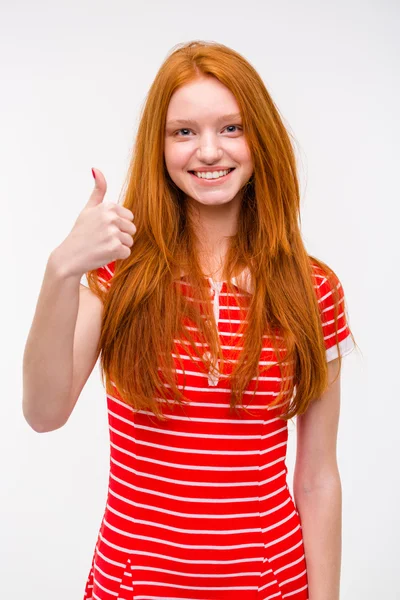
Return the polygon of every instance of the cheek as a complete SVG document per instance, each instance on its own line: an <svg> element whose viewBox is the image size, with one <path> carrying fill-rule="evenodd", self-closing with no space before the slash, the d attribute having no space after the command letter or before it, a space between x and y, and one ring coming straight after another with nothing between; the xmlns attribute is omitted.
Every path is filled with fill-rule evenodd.
<svg viewBox="0 0 400 600"><path fill-rule="evenodd" d="M186 144L185 143L186 149L183 144L170 148L166 148L165 153L165 162L168 170L171 171L182 170L188 164L191 154Z"/></svg>
<svg viewBox="0 0 400 600"><path fill-rule="evenodd" d="M241 158L243 162L248 162L252 160L251 155L250 148L245 140L242 140L243 142L240 147L238 151L239 153L240 151Z"/></svg>
<svg viewBox="0 0 400 600"><path fill-rule="evenodd" d="M184 153L174 146L173 148L169 147L166 143L164 153L164 159L166 168L169 176L176 186L181 187L183 180L182 170L185 169L185 165L188 164L183 155Z"/></svg>
<svg viewBox="0 0 400 600"><path fill-rule="evenodd" d="M252 162L252 158L249 146L244 138L240 137L241 138L231 139L230 141L231 143L226 148L226 154L235 161L243 167L247 165Z"/></svg>
<svg viewBox="0 0 400 600"><path fill-rule="evenodd" d="M253 166L253 162L250 150L247 146L246 148L244 148L241 154L241 162L242 164L248 172L252 172L254 167Z"/></svg>

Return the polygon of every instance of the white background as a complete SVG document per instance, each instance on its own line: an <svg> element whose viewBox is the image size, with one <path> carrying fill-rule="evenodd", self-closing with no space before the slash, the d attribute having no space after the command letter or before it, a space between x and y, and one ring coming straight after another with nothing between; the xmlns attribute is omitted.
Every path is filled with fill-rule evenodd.
<svg viewBox="0 0 400 600"><path fill-rule="evenodd" d="M22 357L49 253L67 236L94 186L90 167L102 169L108 183L107 200L119 201L141 108L155 74L174 45L195 39L223 42L244 55L259 72L297 142L302 196L302 230L307 251L325 261L338 273L344 287L352 331L360 348L343 360L342 397L338 453L343 490L342 600L399 599L399 408L398 374L399 323L398 219L399 189L399 4L394 0L317 2L311 1L182 2L73 0L66 2L1 0L0 9L1 92L0 96L1 164L2 325L1 480L0 596L8 599L81 600L106 500L109 450L105 396L97 364L67 425L56 432L39 434L30 429L22 416ZM292 476L296 439L294 422L289 423L288 467Z"/></svg>

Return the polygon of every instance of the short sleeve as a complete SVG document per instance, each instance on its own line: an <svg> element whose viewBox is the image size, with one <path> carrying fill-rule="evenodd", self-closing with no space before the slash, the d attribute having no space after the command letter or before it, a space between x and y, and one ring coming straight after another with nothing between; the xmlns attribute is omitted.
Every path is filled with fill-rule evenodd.
<svg viewBox="0 0 400 600"><path fill-rule="evenodd" d="M317 283L316 288L321 317L327 362L339 357L337 345L339 341L339 350L342 357L348 354L354 349L355 345L351 335L346 308L346 301L343 287L340 281L336 275L330 275L329 281L325 274L322 270L318 270ZM335 286L338 293L337 324L335 327L335 316L334 305L333 286Z"/></svg>
<svg viewBox="0 0 400 600"><path fill-rule="evenodd" d="M111 280L114 274L115 266L115 260L97 269L98 276L100 285L104 291L108 290L110 286ZM87 287L88 287L87 277L85 273L81 279L81 283Z"/></svg>
<svg viewBox="0 0 400 600"><path fill-rule="evenodd" d="M111 280L114 274L115 266L115 261L114 261L104 266L98 268L97 272L98 274L99 281L105 291L107 291L111 284Z"/></svg>

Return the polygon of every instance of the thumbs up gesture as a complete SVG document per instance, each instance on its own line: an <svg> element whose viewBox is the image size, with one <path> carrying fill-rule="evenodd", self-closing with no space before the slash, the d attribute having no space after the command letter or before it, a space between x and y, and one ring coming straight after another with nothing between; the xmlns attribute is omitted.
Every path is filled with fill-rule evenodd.
<svg viewBox="0 0 400 600"><path fill-rule="evenodd" d="M137 230L133 223L134 215L130 210L115 203L103 203L107 189L107 185L104 175L98 169L92 170L95 181L95 185L87 203L78 217L70 233L57 249L58 258L64 263L64 271L71 275L80 277L88 271L105 265L117 259L124 259L130 256L134 236Z"/></svg>

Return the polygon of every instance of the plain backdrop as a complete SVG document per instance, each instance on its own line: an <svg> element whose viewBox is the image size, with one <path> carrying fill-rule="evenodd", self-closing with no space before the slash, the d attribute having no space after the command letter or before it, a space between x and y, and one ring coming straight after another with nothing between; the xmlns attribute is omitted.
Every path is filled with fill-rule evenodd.
<svg viewBox="0 0 400 600"><path fill-rule="evenodd" d="M36 434L22 416L22 358L48 256L68 234L93 189L92 166L102 169L108 183L107 201L119 202L141 109L157 70L176 44L196 39L222 42L244 55L261 75L295 140L302 194L302 231L307 251L328 263L337 272L345 290L350 326L360 348L343 359L338 457L343 490L342 600L400 599L399 557L399 357L399 177L399 4L394 0L318 2L312 1L183 2L72 0L67 2L0 0L0 40L1 66L0 127L2 294L2 392L0 428L1 475L0 572L2 599L81 600L106 500L109 458L106 400L97 363L66 426L52 433ZM296 443L295 420L289 423L288 467L291 487Z"/></svg>

